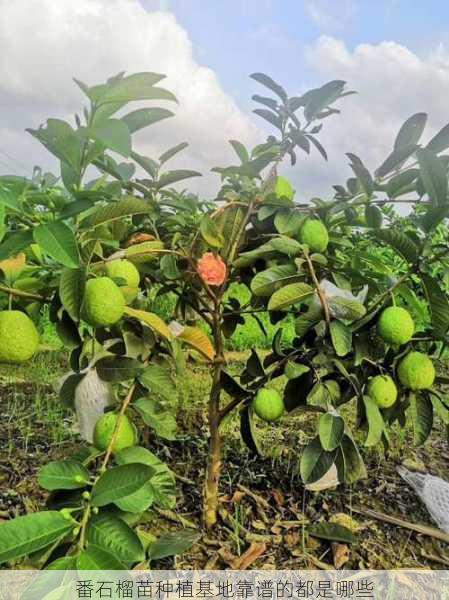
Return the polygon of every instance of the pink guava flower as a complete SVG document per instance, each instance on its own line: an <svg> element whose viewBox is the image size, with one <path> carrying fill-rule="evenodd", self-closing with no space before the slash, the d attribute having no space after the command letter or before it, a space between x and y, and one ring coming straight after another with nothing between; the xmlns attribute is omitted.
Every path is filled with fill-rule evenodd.
<svg viewBox="0 0 449 600"><path fill-rule="evenodd" d="M214 286L222 285L226 277L227 269L225 262L219 257L210 252L206 252L199 260L197 264L197 269L198 273L205 283Z"/></svg>

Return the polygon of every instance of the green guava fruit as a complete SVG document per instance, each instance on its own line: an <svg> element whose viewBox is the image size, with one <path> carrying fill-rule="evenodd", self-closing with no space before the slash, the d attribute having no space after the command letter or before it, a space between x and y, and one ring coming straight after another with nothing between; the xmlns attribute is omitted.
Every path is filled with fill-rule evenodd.
<svg viewBox="0 0 449 600"><path fill-rule="evenodd" d="M95 425L93 436L93 441L96 448L103 451L106 451L112 438L116 425L118 417L117 413L108 412L101 416L98 420ZM112 449L114 453L128 447L133 446L137 443L137 432L135 426L126 415L123 415L120 420L119 430Z"/></svg>
<svg viewBox="0 0 449 600"><path fill-rule="evenodd" d="M433 363L427 355L416 351L412 351L403 358L399 364L397 371L400 382L405 387L412 390L418 390L429 389L433 384L435 377L435 369Z"/></svg>
<svg viewBox="0 0 449 600"><path fill-rule="evenodd" d="M368 395L372 398L379 408L389 408L397 401L397 388L393 379L387 375L378 375L369 380L367 391Z"/></svg>
<svg viewBox="0 0 449 600"><path fill-rule="evenodd" d="M378 331L381 338L386 342L392 345L401 345L407 343L412 337L415 329L413 320L409 312L405 309L401 307L392 306L387 308L382 312L378 321Z"/></svg>
<svg viewBox="0 0 449 600"><path fill-rule="evenodd" d="M276 177L275 191L277 198L285 197L292 201L295 193L289 181L285 178L281 176Z"/></svg>
<svg viewBox="0 0 449 600"><path fill-rule="evenodd" d="M282 396L276 390L268 388L264 388L259 390L254 399L252 405L253 408L258 417L265 421L272 422L280 418L284 412L284 404Z"/></svg>
<svg viewBox="0 0 449 600"><path fill-rule="evenodd" d="M327 249L329 238L327 229L321 221L317 219L306 219L299 232L299 239L301 243L305 244L314 252L323 252Z"/></svg>
<svg viewBox="0 0 449 600"><path fill-rule="evenodd" d="M83 312L83 318L90 324L95 327L105 327L113 325L119 321L123 315L125 306L125 299L119 287L109 277L101 277L87 281L85 290Z"/></svg>
<svg viewBox="0 0 449 600"><path fill-rule="evenodd" d="M39 341L39 334L33 322L25 313L15 310L9 311L0 311L0 362L9 363L22 363L27 361L32 358L38 349Z"/></svg>
<svg viewBox="0 0 449 600"><path fill-rule="evenodd" d="M136 298L138 294L140 279L140 273L133 263L125 259L123 260L117 259L106 264L106 272L109 277L113 279L117 278L125 282L122 286L119 282L118 284L124 296L126 304L132 303Z"/></svg>

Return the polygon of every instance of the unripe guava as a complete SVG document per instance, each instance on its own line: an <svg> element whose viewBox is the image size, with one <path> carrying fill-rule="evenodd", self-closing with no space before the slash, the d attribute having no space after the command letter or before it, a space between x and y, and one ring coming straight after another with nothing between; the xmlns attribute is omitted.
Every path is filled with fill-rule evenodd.
<svg viewBox="0 0 449 600"><path fill-rule="evenodd" d="M38 349L39 339L39 334L33 322L25 313L15 310L9 311L0 311L0 362L13 363L22 363L32 358Z"/></svg>
<svg viewBox="0 0 449 600"><path fill-rule="evenodd" d="M285 197L292 200L295 193L289 181L285 178L281 176L276 177L275 191L277 198Z"/></svg>
<svg viewBox="0 0 449 600"><path fill-rule="evenodd" d="M378 375L369 380L367 391L368 394L377 405L380 408L389 408L397 401L397 388L393 379L387 375Z"/></svg>
<svg viewBox="0 0 449 600"><path fill-rule="evenodd" d="M329 240L328 232L326 226L319 220L310 218L305 221L300 230L299 235L300 242L307 245L313 252L324 252L327 248Z"/></svg>
<svg viewBox="0 0 449 600"><path fill-rule="evenodd" d="M115 429L118 417L116 413L109 412L100 417L95 425L93 437L94 444L96 448L103 451L107 450ZM121 417L119 427L115 442L112 449L114 453L130 446L134 446L137 442L137 434L135 426L125 414Z"/></svg>
<svg viewBox="0 0 449 600"><path fill-rule="evenodd" d="M119 321L123 315L125 304L125 299L119 287L108 277L100 277L100 278L88 280L86 284L84 299L83 316L88 323L95 327L105 327L113 325Z"/></svg>
<svg viewBox="0 0 449 600"><path fill-rule="evenodd" d="M269 422L275 421L282 416L284 409L284 404L282 396L276 390L268 388L264 388L259 390L254 399L252 405L255 412L259 418Z"/></svg>
<svg viewBox="0 0 449 600"><path fill-rule="evenodd" d="M413 320L409 312L405 309L401 307L392 306L385 309L381 314L378 323L378 331L381 338L386 342L393 345L401 345L407 343L412 337L415 329Z"/></svg>
<svg viewBox="0 0 449 600"><path fill-rule="evenodd" d="M134 301L138 293L138 288L140 281L140 274L138 270L132 262L126 259L122 260L118 259L108 262L106 265L106 272L109 277L113 279L115 278L124 280L125 284L119 286L124 296L126 304L129 304Z"/></svg>
<svg viewBox="0 0 449 600"><path fill-rule="evenodd" d="M403 358L399 364L397 371L400 382L403 386L412 390L430 389L433 384L435 377L435 369L433 363L427 355L416 351L412 351Z"/></svg>

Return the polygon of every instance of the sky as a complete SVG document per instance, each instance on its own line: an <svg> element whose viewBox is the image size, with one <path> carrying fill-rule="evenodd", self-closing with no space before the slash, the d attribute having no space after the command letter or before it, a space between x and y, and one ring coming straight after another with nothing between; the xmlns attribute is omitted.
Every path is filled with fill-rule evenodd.
<svg viewBox="0 0 449 600"><path fill-rule="evenodd" d="M37 127L49 117L72 119L83 103L83 96L72 80L74 76L92 86L119 72L154 71L168 75L163 84L177 95L180 104L174 108L176 116L139 133L135 138L135 149L154 158L174 144L188 140L190 147L173 161L172 168L196 168L205 175L189 185L206 198L213 198L220 182L210 168L233 163L235 158L227 140L239 139L250 147L263 140L270 130L252 111L255 107L251 96L264 90L248 76L255 71L264 71L284 86L292 96L333 79L344 79L357 94L340 101L341 113L326 120L320 139L330 155L327 164L318 154L302 155L296 166L282 168L297 189L297 199L306 200L313 196L330 197L332 184L343 183L351 174L345 152L355 152L374 170L387 155L402 122L416 111L430 113L424 141L449 121L449 5L442 0L429 3L398 0L193 0L25 0L0 0L0 173L31 174L34 164L56 171L58 167L44 148L24 130Z"/></svg>

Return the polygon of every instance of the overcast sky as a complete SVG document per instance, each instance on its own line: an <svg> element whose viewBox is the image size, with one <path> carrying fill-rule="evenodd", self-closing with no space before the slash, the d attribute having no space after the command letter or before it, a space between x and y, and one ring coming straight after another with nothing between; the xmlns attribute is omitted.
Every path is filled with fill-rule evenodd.
<svg viewBox="0 0 449 600"><path fill-rule="evenodd" d="M155 157L172 145L186 140L191 147L172 163L174 167L195 168L204 173L204 179L192 185L206 197L213 197L218 187L217 175L210 174L210 167L232 163L234 154L225 140L237 138L250 145L262 140L269 131L252 112L251 95L263 90L247 76L254 70L268 73L294 95L332 79L343 79L359 93L341 101L342 114L327 119L320 139L329 152L328 164L318 155L302 156L296 166L285 171L296 187L298 200L318 195L326 199L334 183L342 183L350 174L344 152L354 151L374 170L388 153L400 124L414 112L423 111L430 113L426 139L449 120L449 6L446 1L412 2L405 0L226 0L0 0L0 173L30 174L34 165L57 169L48 154L24 129L41 125L49 117L69 118L83 104L83 96L72 80L73 75L91 86L120 71L154 71L168 75L163 84L177 95L180 105L175 109L176 117L153 126L136 136L135 147L139 152Z"/></svg>

